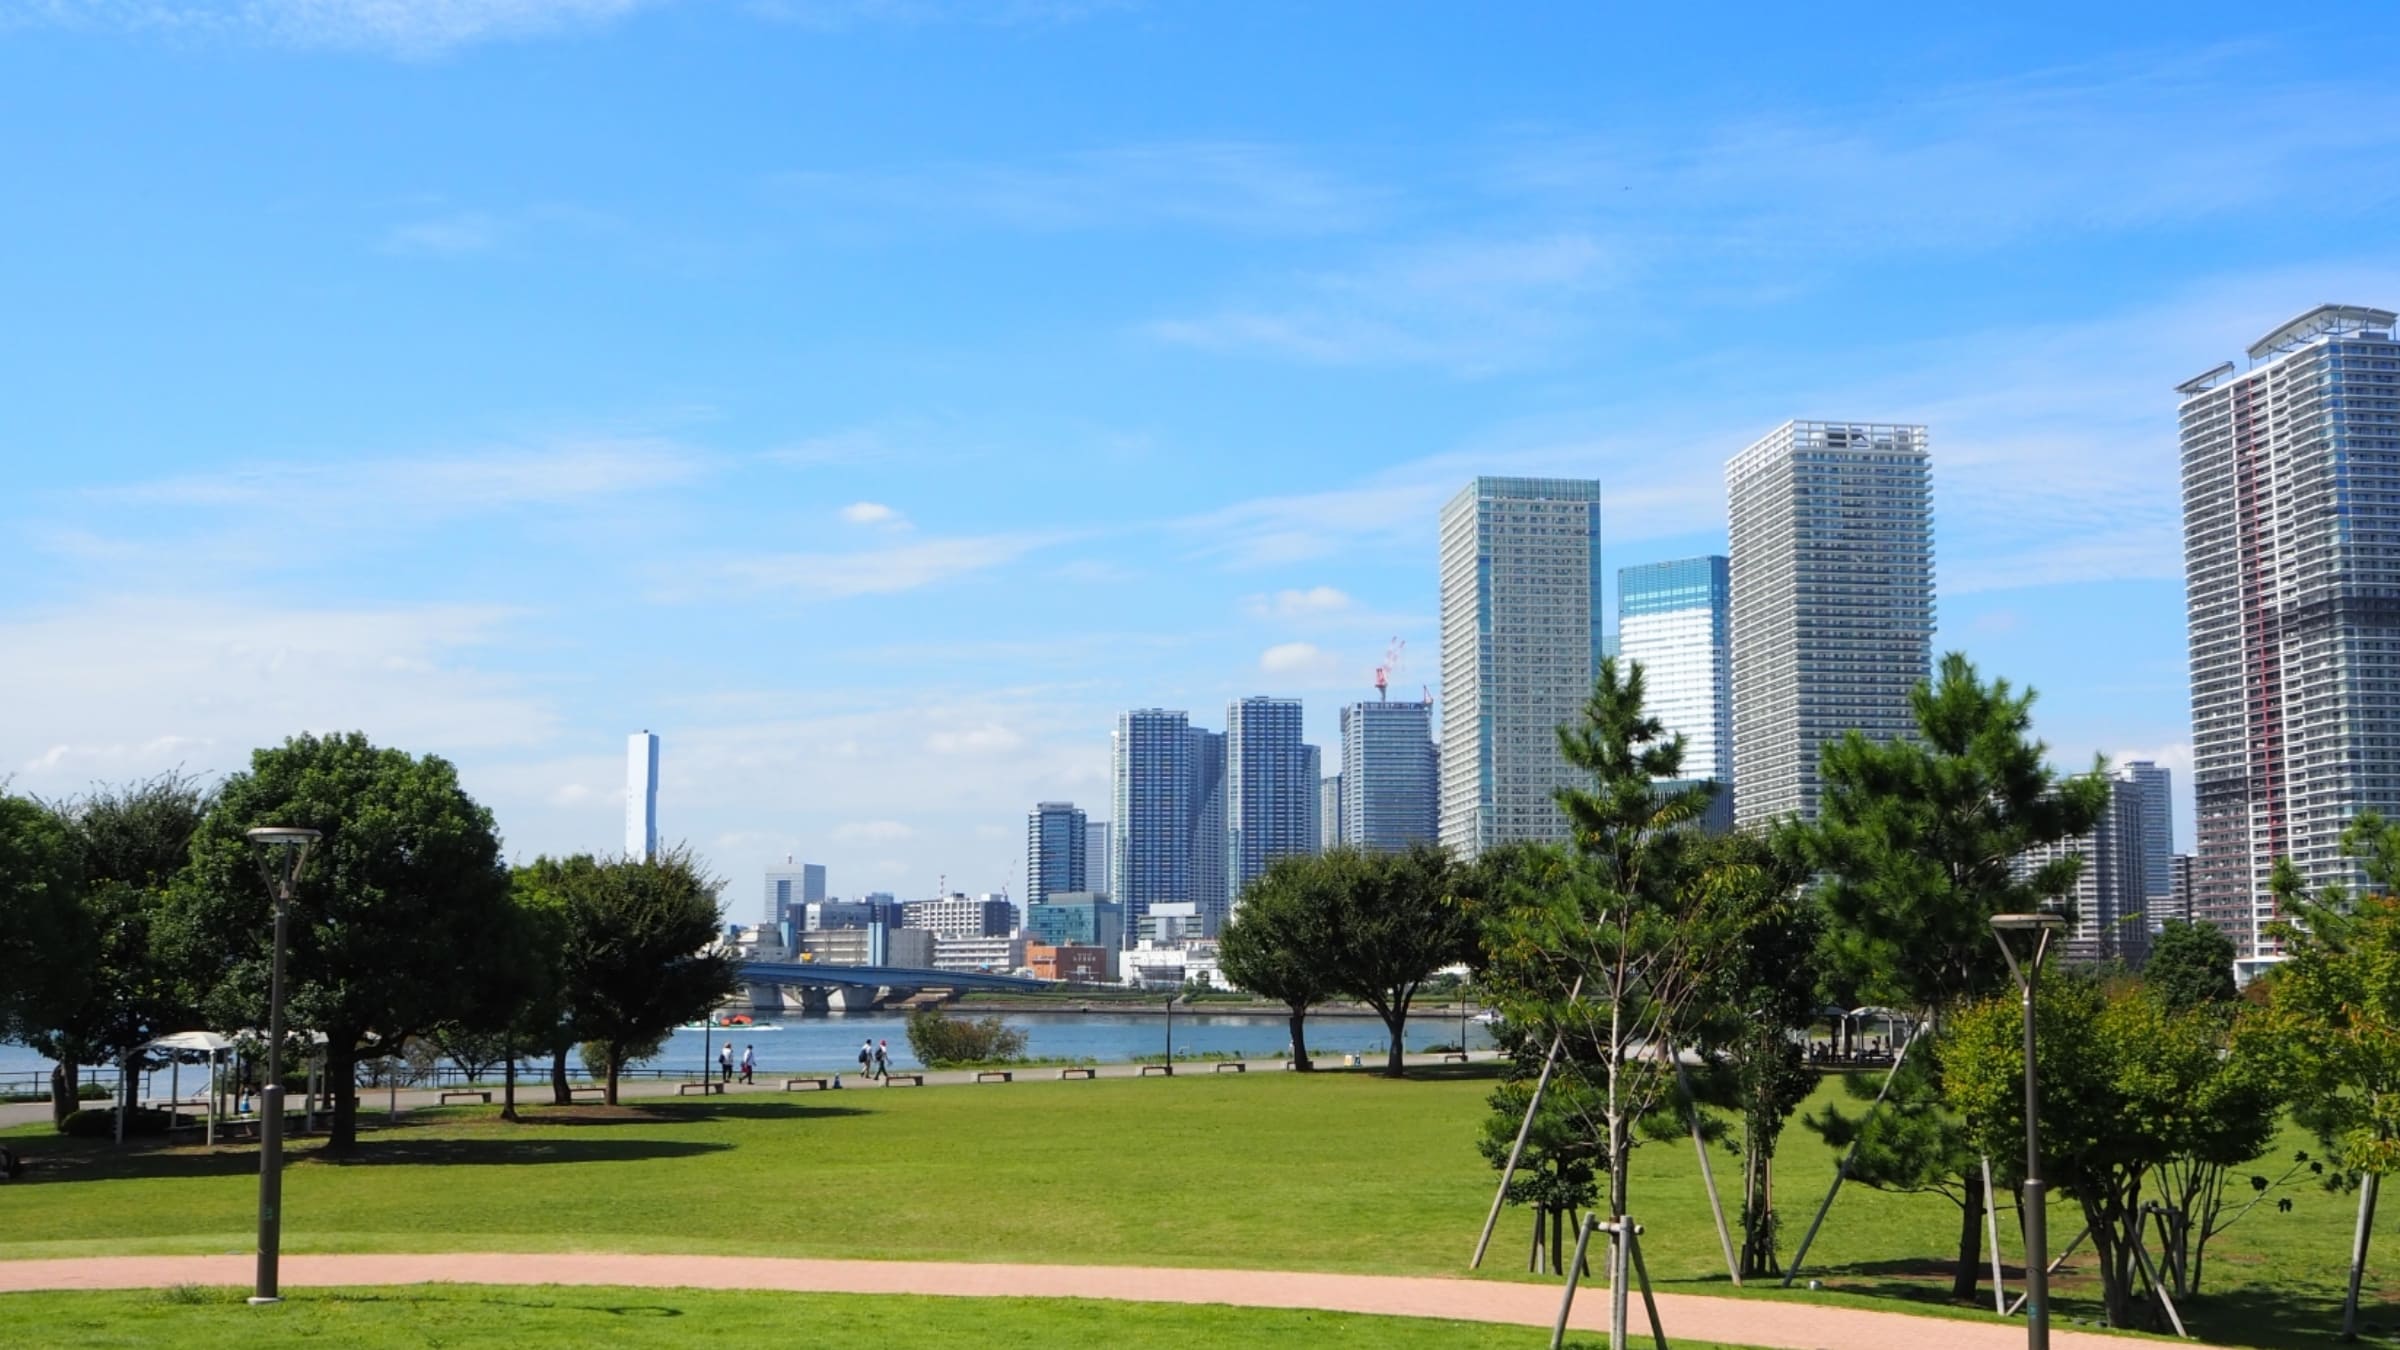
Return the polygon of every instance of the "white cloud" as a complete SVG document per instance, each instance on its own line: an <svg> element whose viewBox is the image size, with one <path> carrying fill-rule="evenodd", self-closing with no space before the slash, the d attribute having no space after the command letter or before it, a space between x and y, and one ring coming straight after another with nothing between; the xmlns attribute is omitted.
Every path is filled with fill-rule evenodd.
<svg viewBox="0 0 2400 1350"><path fill-rule="evenodd" d="M1025 746L1025 738L1013 729L998 723L984 723L975 726L934 732L926 737L924 744L930 752L941 755L974 756L1000 754L1017 750Z"/></svg>
<svg viewBox="0 0 2400 1350"><path fill-rule="evenodd" d="M238 466L216 473L173 477L94 491L96 499L133 505L250 510L264 505L277 508L279 528L304 523L312 514L380 518L394 511L456 517L523 505L550 505L659 488L696 477L705 465L700 455L673 443L643 438L599 438L559 442L534 448L496 447L485 451L360 460L348 463L282 462Z"/></svg>
<svg viewBox="0 0 2400 1350"><path fill-rule="evenodd" d="M1253 617L1291 619L1331 614L1350 609L1352 598L1339 589L1324 584L1304 589L1285 589L1269 595L1252 595L1245 600L1244 607Z"/></svg>
<svg viewBox="0 0 2400 1350"><path fill-rule="evenodd" d="M536 744L553 734L559 719L549 703L512 678L474 669L462 656L496 641L513 615L503 609L453 606L313 608L265 597L234 599L184 596L108 602L0 621L0 704L19 711L0 728L0 763L21 769L19 788L52 794L80 789L94 778L123 778L179 766L208 775L246 767L249 750L298 733L362 730L381 743L440 753L512 751Z"/></svg>
<svg viewBox="0 0 2400 1350"><path fill-rule="evenodd" d="M423 56L478 42L536 36L568 29L606 24L661 0L33 0L32 6L10 17L19 22L47 22L73 26L110 28L181 36L263 41L297 47L390 52L406 56Z"/></svg>
<svg viewBox="0 0 2400 1350"><path fill-rule="evenodd" d="M903 593L954 580L1005 565L1056 540L1056 535L1003 534L937 539L849 553L783 553L740 559L721 565L725 577L761 588L791 592L805 597L831 599Z"/></svg>
<svg viewBox="0 0 2400 1350"><path fill-rule="evenodd" d="M1314 644L1305 642L1292 642L1271 646L1260 654L1258 669L1265 674L1300 678L1311 681L1331 678L1336 673L1337 663L1334 657Z"/></svg>
<svg viewBox="0 0 2400 1350"><path fill-rule="evenodd" d="M863 525L894 525L905 524L904 517L895 509L885 504L869 501L859 501L843 507L840 512L841 518L846 522Z"/></svg>

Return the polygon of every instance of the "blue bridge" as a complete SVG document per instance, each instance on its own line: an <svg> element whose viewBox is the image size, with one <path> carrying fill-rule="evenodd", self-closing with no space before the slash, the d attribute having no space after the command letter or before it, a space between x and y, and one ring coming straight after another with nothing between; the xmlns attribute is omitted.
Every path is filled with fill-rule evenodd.
<svg viewBox="0 0 2400 1350"><path fill-rule="evenodd" d="M805 1007L820 1008L838 993L845 1008L866 1008L886 994L901 998L927 988L991 991L1040 991L1054 987L1051 981L1007 975L871 965L844 965L808 962L742 961L737 968L740 981L751 990L752 1003L763 1007L780 1006L782 988L798 989Z"/></svg>

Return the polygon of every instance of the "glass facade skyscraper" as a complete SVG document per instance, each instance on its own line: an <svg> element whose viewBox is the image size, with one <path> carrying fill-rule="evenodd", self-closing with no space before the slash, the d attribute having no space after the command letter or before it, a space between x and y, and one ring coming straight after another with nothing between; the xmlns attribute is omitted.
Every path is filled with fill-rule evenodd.
<svg viewBox="0 0 2400 1350"><path fill-rule="evenodd" d="M658 854L657 806L659 763L659 736L644 730L628 738L625 856L637 860L649 860Z"/></svg>
<svg viewBox="0 0 2400 1350"><path fill-rule="evenodd" d="M1744 827L1791 816L1814 819L1819 799L1818 762L1822 745L1854 729L1875 741L1915 735L1911 694L1931 673L1934 591L1930 472L1926 428L1916 425L1791 421L1736 455L1726 467L1731 545L1728 566L1733 706L1734 823Z"/></svg>
<svg viewBox="0 0 2400 1350"><path fill-rule="evenodd" d="M1088 880L1087 814L1069 802L1042 802L1028 815L1026 905L1042 904L1053 894L1084 893L1093 889Z"/></svg>
<svg viewBox="0 0 2400 1350"><path fill-rule="evenodd" d="M1302 707L1299 700L1256 696L1235 701L1227 708L1227 730L1224 737L1226 878L1227 895L1234 898L1276 858L1315 853L1316 798L1320 781L1314 748L1302 743ZM1214 935L1225 914L1213 925L1205 907L1200 913L1206 931Z"/></svg>
<svg viewBox="0 0 2400 1350"><path fill-rule="evenodd" d="M1443 506L1439 522L1442 725L1439 810L1439 840L1463 860L1504 841L1564 839L1568 826L1552 795L1560 787L1589 785L1560 755L1556 729L1578 718L1592 690L1603 639L1599 482L1589 480L1479 477Z"/></svg>
<svg viewBox="0 0 2400 1350"><path fill-rule="evenodd" d="M2253 964L2279 955L2264 926L2277 915L2268 875L2277 859L2289 858L2312 894L2327 884L2355 885L2361 874L2340 849L2341 832L2362 809L2400 813L2400 524L2400 351L2393 310L2325 304L2272 331L2249 348L2247 371L2228 362L2178 387L2197 838L2192 888L2194 919L2218 925Z"/></svg>
<svg viewBox="0 0 2400 1350"><path fill-rule="evenodd" d="M1191 900L1193 888L1194 735L1186 713L1154 708L1121 712L1112 740L1111 870L1129 928L1136 925L1154 903L1182 903Z"/></svg>
<svg viewBox="0 0 2400 1350"><path fill-rule="evenodd" d="M1347 705L1340 712L1342 743L1340 843L1369 851L1401 851L1415 843L1438 840L1439 788L1431 729L1432 706L1422 701L1374 701Z"/></svg>
<svg viewBox="0 0 2400 1350"><path fill-rule="evenodd" d="M1658 718L1668 733L1684 735L1683 781L1712 781L1718 785L1717 810L1728 821L1734 787L1729 570L1727 557L1711 555L1624 568L1619 571L1618 666L1639 665L1644 682L1646 712Z"/></svg>

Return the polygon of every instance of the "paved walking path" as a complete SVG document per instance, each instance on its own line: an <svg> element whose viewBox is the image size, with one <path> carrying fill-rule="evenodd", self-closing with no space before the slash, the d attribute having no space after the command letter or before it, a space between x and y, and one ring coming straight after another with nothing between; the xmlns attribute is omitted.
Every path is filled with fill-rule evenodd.
<svg viewBox="0 0 2400 1350"><path fill-rule="evenodd" d="M290 1254L282 1257L282 1281L289 1288L425 1283L590 1285L874 1294L1075 1298L1324 1310L1549 1327L1554 1324L1560 1293L1554 1285L1454 1279L1232 1270L585 1253L467 1254ZM2026 1340L2022 1322L1956 1320L1792 1302L1663 1293L1659 1313L1671 1337L1788 1350L2014 1350ZM253 1258L245 1254L0 1261L0 1291L143 1288L176 1285L247 1286L253 1274ZM1580 1331L1606 1331L1607 1291L1589 1287L1579 1296L1572 1325ZM2053 1350L2125 1350L2131 1341L2098 1333L2053 1330ZM1637 1333L1648 1326L1637 1297L1632 1314Z"/></svg>

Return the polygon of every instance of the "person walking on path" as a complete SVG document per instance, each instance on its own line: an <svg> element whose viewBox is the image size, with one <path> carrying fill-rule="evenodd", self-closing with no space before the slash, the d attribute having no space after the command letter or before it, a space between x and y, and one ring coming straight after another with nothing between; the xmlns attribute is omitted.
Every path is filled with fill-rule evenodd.
<svg viewBox="0 0 2400 1350"><path fill-rule="evenodd" d="M879 1080L888 1082L889 1070L888 1040L877 1042L874 1057L874 1069Z"/></svg>
<svg viewBox="0 0 2400 1350"><path fill-rule="evenodd" d="M755 1057L753 1045L745 1045L740 1064L741 1082L746 1085L754 1084Z"/></svg>
<svg viewBox="0 0 2400 1350"><path fill-rule="evenodd" d="M873 1042L871 1038L863 1041L858 1056L861 1078L871 1078L874 1055L873 1050Z"/></svg>
<svg viewBox="0 0 2400 1350"><path fill-rule="evenodd" d="M734 1064L733 1045L729 1040L724 1045L719 1054L719 1061L722 1080L729 1082L732 1077Z"/></svg>

